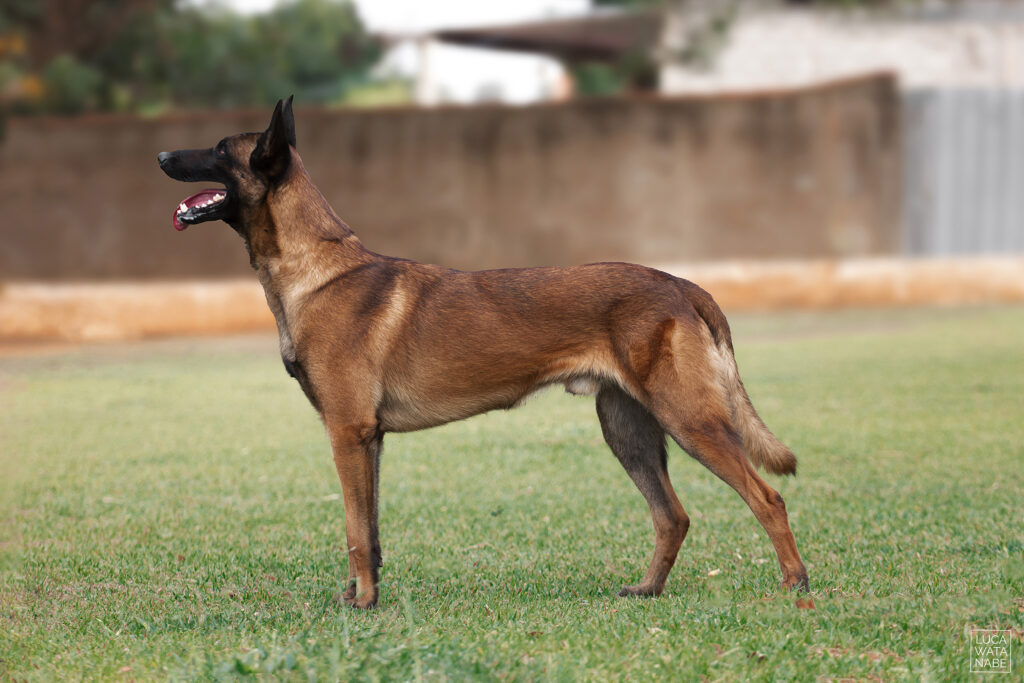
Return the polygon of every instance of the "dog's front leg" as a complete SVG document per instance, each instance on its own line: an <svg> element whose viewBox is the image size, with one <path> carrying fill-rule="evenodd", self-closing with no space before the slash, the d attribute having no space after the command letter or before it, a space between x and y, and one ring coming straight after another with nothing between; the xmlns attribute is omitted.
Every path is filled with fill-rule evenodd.
<svg viewBox="0 0 1024 683"><path fill-rule="evenodd" d="M349 565L349 583L341 597L345 604L358 608L369 608L376 605L378 596L378 568L380 564L380 550L377 527L377 471L382 440L377 422L363 422L328 418L326 422L332 446L335 463L343 491L346 519L346 530Z"/></svg>

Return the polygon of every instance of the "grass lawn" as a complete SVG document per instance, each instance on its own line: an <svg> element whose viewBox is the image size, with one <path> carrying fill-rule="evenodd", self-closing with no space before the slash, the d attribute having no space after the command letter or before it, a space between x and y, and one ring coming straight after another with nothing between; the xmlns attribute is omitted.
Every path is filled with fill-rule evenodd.
<svg viewBox="0 0 1024 683"><path fill-rule="evenodd" d="M162 341L0 359L0 679L217 679L248 675L317 680L474 679L967 680L970 628L1013 629L1013 674L998 681L1024 677L1024 307L733 316L740 371L765 422L798 453L797 478L766 477L784 496L818 607L796 610L793 596L776 590L780 575L769 541L737 494L672 445L670 474L693 523L663 597L651 600L616 598L619 588L642 577L654 543L647 507L601 439L592 401L551 390L514 412L492 414L426 432L386 436L381 487L382 599L376 612L356 613L333 604L345 576L343 505L325 435L312 409L279 364L273 337Z"/></svg>

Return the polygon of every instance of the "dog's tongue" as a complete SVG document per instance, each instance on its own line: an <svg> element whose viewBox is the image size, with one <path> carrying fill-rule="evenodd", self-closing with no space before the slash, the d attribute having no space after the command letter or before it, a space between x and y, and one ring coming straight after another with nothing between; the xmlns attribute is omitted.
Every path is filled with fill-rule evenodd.
<svg viewBox="0 0 1024 683"><path fill-rule="evenodd" d="M207 189L185 198L176 208L172 217L173 225L176 230L182 231L189 226L179 218L180 215L197 206L214 202L214 197L218 195L223 196L224 191L221 189Z"/></svg>

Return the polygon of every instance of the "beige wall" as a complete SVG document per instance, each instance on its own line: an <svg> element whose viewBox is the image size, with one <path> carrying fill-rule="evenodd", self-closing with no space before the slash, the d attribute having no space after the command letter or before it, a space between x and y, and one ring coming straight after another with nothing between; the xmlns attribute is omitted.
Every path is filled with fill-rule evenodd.
<svg viewBox="0 0 1024 683"><path fill-rule="evenodd" d="M897 73L903 88L953 88L1018 89L1024 87L1024 16L1014 2L991 3L989 17L981 7L976 16L971 16L969 3L958 3L964 15L922 19L925 3L905 3L894 11L886 8L876 12L844 8L811 9L806 6L777 9L746 8L730 27L726 44L714 55L711 69L696 69L670 62L660 71L661 87L665 93L687 93L770 87L794 87L872 70L887 70ZM687 29L672 27L673 34L684 36ZM1006 17L998 17L1001 4L1005 9Z"/></svg>
<svg viewBox="0 0 1024 683"><path fill-rule="evenodd" d="M525 108L461 108L340 111L297 109L298 146L309 172L342 217L376 251L467 268L574 263L610 259L657 263L742 257L799 258L895 253L899 245L899 101L893 80L879 75L801 91L710 97L586 101ZM153 120L126 118L13 120L0 151L0 279L91 279L231 276L248 272L247 258L237 236L223 223L202 224L178 235L171 227L171 213L190 187L167 179L156 166L157 151L211 145L226 134L265 127L269 111L208 114Z"/></svg>

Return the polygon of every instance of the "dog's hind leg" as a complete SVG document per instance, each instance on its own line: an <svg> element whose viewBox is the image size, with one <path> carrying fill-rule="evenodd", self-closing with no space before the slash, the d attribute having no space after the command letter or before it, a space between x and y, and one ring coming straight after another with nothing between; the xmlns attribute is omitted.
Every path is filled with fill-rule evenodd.
<svg viewBox="0 0 1024 683"><path fill-rule="evenodd" d="M735 489L747 504L768 535L775 549L783 577L782 586L788 588L797 588L808 591L808 575L798 552L794 536L790 527L783 498L758 475L744 454L738 434L730 427L723 423L696 425L677 422L669 431L677 443L721 479Z"/></svg>
<svg viewBox="0 0 1024 683"><path fill-rule="evenodd" d="M640 584L623 587L620 596L647 596L660 595L689 527L689 519L678 499L669 480L665 442L665 432L647 409L617 386L607 384L599 392L597 398L597 410L605 440L646 500L649 506L656 535L655 547L649 568Z"/></svg>
<svg viewBox="0 0 1024 683"><path fill-rule="evenodd" d="M685 326L678 326L668 348L647 378L645 389L651 397L647 405L659 423L683 449L737 491L765 530L775 549L782 572L784 587L808 590L808 577L796 545L782 497L756 473L744 450L742 437L734 422L728 398L705 351L709 346L708 334L702 335Z"/></svg>

